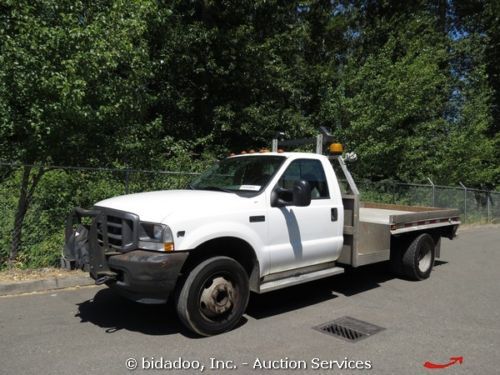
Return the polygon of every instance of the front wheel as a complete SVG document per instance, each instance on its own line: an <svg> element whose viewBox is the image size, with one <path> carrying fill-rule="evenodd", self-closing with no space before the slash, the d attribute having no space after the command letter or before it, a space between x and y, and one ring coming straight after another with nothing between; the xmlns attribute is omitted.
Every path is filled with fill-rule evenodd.
<svg viewBox="0 0 500 375"><path fill-rule="evenodd" d="M237 261L228 257L218 256L203 261L192 270L180 288L177 296L176 305L177 313L182 323L189 329L203 336L215 335L232 329L240 320L247 306L249 297L249 285L247 273Z"/></svg>
<svg viewBox="0 0 500 375"><path fill-rule="evenodd" d="M435 254L435 244L433 238L425 232L414 239L404 253L402 259L403 272L405 276L413 280L423 280L429 277L434 264Z"/></svg>

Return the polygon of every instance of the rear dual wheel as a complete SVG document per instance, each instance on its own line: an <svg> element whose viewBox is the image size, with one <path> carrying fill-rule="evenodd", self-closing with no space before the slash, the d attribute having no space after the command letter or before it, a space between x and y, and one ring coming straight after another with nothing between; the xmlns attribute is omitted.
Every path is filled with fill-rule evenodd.
<svg viewBox="0 0 500 375"><path fill-rule="evenodd" d="M432 236L427 233L425 233L416 237L410 244L404 253L401 262L403 275L410 279L415 280L423 280L429 277L433 267L435 258L435 244Z"/></svg>
<svg viewBox="0 0 500 375"><path fill-rule="evenodd" d="M391 267L393 272L397 275L413 280L423 280L429 277L433 267L435 258L435 250L436 246L431 234L424 233L412 239L407 237L393 238L391 245Z"/></svg>
<svg viewBox="0 0 500 375"><path fill-rule="evenodd" d="M236 261L230 257L217 256L204 261L193 268L178 291L176 302L177 313L182 323L189 329L203 336L215 335L232 329L239 323L248 303L249 295L249 288L248 275L242 266Z"/></svg>

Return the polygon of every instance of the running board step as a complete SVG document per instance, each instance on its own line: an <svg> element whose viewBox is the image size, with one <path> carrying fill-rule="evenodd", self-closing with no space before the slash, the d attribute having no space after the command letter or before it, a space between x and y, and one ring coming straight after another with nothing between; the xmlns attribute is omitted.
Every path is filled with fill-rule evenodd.
<svg viewBox="0 0 500 375"><path fill-rule="evenodd" d="M304 274L296 275L281 279L265 282L260 285L259 293L266 293L272 291L290 286L301 284L307 282L316 280L328 277L335 275L344 273L344 268L340 267L329 268Z"/></svg>

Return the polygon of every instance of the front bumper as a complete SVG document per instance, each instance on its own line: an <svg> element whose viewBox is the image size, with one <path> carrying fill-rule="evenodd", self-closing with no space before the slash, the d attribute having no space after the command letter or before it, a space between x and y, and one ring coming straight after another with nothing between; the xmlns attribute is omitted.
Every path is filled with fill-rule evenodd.
<svg viewBox="0 0 500 375"><path fill-rule="evenodd" d="M166 302L170 294L175 288L176 283L183 265L188 255L187 252L158 253L158 252L139 250L134 250L123 254L110 256L107 261L110 270L116 274L116 278L105 283L120 294L135 301L146 303L159 303Z"/></svg>

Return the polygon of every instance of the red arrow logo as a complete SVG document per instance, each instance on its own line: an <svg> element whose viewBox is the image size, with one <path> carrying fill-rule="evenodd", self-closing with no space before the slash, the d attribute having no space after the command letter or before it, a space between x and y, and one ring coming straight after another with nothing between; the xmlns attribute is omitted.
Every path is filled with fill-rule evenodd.
<svg viewBox="0 0 500 375"><path fill-rule="evenodd" d="M450 357L450 362L449 362L445 364L436 364L428 361L424 363L424 367L428 368L429 369L441 369L446 368L458 363L461 364L463 363L463 357L461 356L457 357Z"/></svg>

